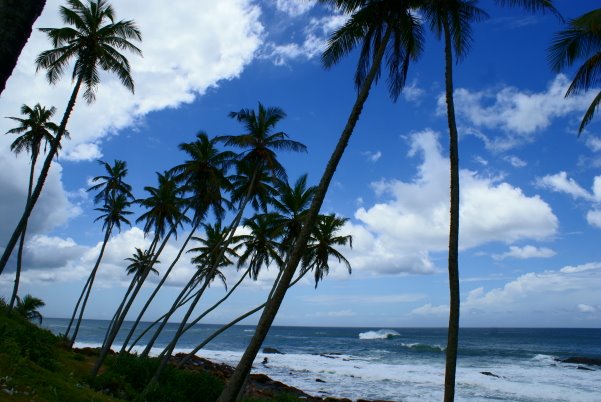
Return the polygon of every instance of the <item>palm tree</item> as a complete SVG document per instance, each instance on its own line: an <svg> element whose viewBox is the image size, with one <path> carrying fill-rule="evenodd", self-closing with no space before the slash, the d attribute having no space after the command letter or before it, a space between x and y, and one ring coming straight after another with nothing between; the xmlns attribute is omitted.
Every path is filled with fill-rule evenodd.
<svg viewBox="0 0 601 402"><path fill-rule="evenodd" d="M277 186L278 197L272 201L273 206L278 214L278 224L282 227L283 233L281 242L284 253L287 254L291 251L295 241L300 233L308 210L316 190L314 186L307 187L307 175L303 174L297 180L292 187L285 181L280 181Z"/></svg>
<svg viewBox="0 0 601 402"><path fill-rule="evenodd" d="M60 13L63 23L70 25L62 28L41 28L48 36L54 48L43 52L36 58L37 70L46 69L49 82L53 84L59 80L72 59L76 59L71 78L76 82L54 140L50 147L32 194L18 223L6 246L0 261L0 274L1 274L15 246L40 195L54 157L65 133L68 120L76 101L80 88L84 86L84 99L89 103L94 102L96 90L100 82L100 69L115 73L126 88L133 92L134 85L128 60L118 51L123 50L141 54L140 50L129 41L132 40L141 40L141 34L133 21L115 21L113 7L105 0L90 1L86 6L79 0L67 0L68 7L61 6Z"/></svg>
<svg viewBox="0 0 601 402"><path fill-rule="evenodd" d="M229 151L220 151L217 147L217 138L210 139L206 133L200 131L193 142L180 144L179 148L186 153L189 159L182 164L171 169L175 181L181 184L183 189L189 196L185 199L187 207L192 208L193 212L192 225L190 232L181 247L176 257L155 289L147 304L152 300L181 256L187 245L206 216L210 209L218 220L222 220L225 210L224 205L229 207L229 202L224 196L224 192L232 188L227 172L234 160L235 154ZM146 355L171 316L181 305L181 301L189 287L187 285L180 293L145 349L142 355ZM194 277L189 281L190 287L194 282Z"/></svg>
<svg viewBox="0 0 601 402"><path fill-rule="evenodd" d="M584 63L579 67L566 93L566 97L577 95L589 89L599 85L601 81L598 72L601 65L601 23L601 9L596 9L568 22L568 28L557 33L552 45L549 49L549 59L553 69L559 72L564 68L573 65L578 59L585 59ZM579 135L591 121L601 101L601 90L595 97L583 117L579 129Z"/></svg>
<svg viewBox="0 0 601 402"><path fill-rule="evenodd" d="M134 274L129 287L109 326L99 355L92 369L91 374L93 378L97 375L99 370L111 347L113 342L127 315L132 304L143 285L149 273L153 272L158 275L158 271L152 267L159 262L156 257L150 249L143 251L137 247L135 252L131 258L125 258L132 263L127 268L127 275Z"/></svg>
<svg viewBox="0 0 601 402"><path fill-rule="evenodd" d="M80 302L83 296L83 301L71 340L71 346L75 342L79 328L95 278L99 266L104 255L105 249L114 228L116 228L120 231L122 223L131 224L126 216L133 213L126 210L131 204L128 200L126 194L117 194L109 198L104 206L94 209L102 213L95 221L102 220L105 234L101 248L95 264L83 289L74 311L71 321L72 322ZM68 335L70 329L71 323L70 323L65 335Z"/></svg>
<svg viewBox="0 0 601 402"><path fill-rule="evenodd" d="M40 299L27 294L23 299L17 296L17 302L15 311L20 315L29 320L37 320L41 325L43 317L42 317L41 313L37 310L46 304Z"/></svg>
<svg viewBox="0 0 601 402"><path fill-rule="evenodd" d="M303 227L288 258L279 281L273 295L265 307L254 334L235 371L219 398L219 402L228 402L236 400L250 371L254 359L277 313L303 254L303 250L309 239L311 229L315 223L329 185L354 129L370 90L372 84L379 76L381 64L386 54L389 71L388 88L393 99L397 98L404 84L410 61L417 58L421 52L423 39L422 30L417 19L412 13L412 1L385 1L320 0L346 13L353 13L345 24L332 34L322 60L327 68L331 67L352 51L357 45L361 44L361 52L355 79L358 90L357 98L348 119L317 188Z"/></svg>
<svg viewBox="0 0 601 402"><path fill-rule="evenodd" d="M45 0L28 1L14 0L5 0L0 8L0 24L3 28L0 32L0 41L3 45L0 48L0 58L3 62L0 65L0 94L4 91L6 83L17 63L19 55L27 42L31 34L33 25L42 12L46 2Z"/></svg>
<svg viewBox="0 0 601 402"><path fill-rule="evenodd" d="M45 151L48 144L54 142L54 136L58 130L58 126L50 120L56 109L53 107L47 109L38 103L32 108L24 104L21 108L21 114L26 118L8 117L11 119L18 122L19 126L12 129L8 130L6 134L14 134L19 135L12 143L10 149L17 155L23 151L30 153L31 157L30 171L28 185L27 201L31 197L36 163L43 144ZM27 223L26 221L20 238L18 250L16 271L14 287L9 306L9 312L13 307L17 296L21 270L22 268L22 259Z"/></svg>
<svg viewBox="0 0 601 402"><path fill-rule="evenodd" d="M138 218L136 222L145 222L144 227L145 235L154 230L154 238L150 245L149 249L157 259L163 248L162 246L155 254L156 246L162 237L165 244L169 236L173 233L177 238L177 228L182 227L184 223L189 223L190 219L182 212L185 207L185 201L183 198L183 189L177 185L172 172L164 172L163 174L157 173L158 183L158 187L147 186L143 188L151 195L144 199L136 200L137 203L147 208L147 211ZM151 295L146 301L143 307L123 343L121 352L124 352L139 323L154 297L168 276L173 266L173 264L163 277ZM169 229L168 236L165 237L166 230ZM151 260L150 264L151 268L155 264Z"/></svg>
<svg viewBox="0 0 601 402"><path fill-rule="evenodd" d="M131 186L123 181L128 172L126 161L116 160L114 161L113 165L101 160L96 161L105 168L106 174L97 176L92 179L91 182L96 184L90 187L87 191L98 191L94 198L94 203L107 202L109 198L114 197L118 194L122 194L129 198L133 199L134 198L131 192Z"/></svg>
<svg viewBox="0 0 601 402"><path fill-rule="evenodd" d="M459 329L460 297L458 255L459 231L459 203L460 199L458 135L453 94L454 90L453 75L453 50L458 61L465 57L471 44L471 24L487 17L486 13L477 6L477 0L422 0L420 7L435 34L444 40L445 90L449 136L450 182L450 212L448 266L450 295L450 308L446 357L445 384L445 392L444 401L454 401L457 353ZM551 0L496 0L497 4L511 6L521 6L530 11L550 11L557 14Z"/></svg>
<svg viewBox="0 0 601 402"><path fill-rule="evenodd" d="M312 231L311 238L302 261L302 269L304 273L314 269L315 285L317 289L318 282L329 273L329 259L332 257L336 258L339 263L343 263L351 274L351 263L345 258L343 254L336 250L333 246L345 246L348 244L352 249L352 236L348 235L344 236L338 236L337 233L341 230L348 219L339 217L333 214L327 215L320 215L317 222Z"/></svg>
<svg viewBox="0 0 601 402"><path fill-rule="evenodd" d="M105 230L105 235L98 258L91 272L74 309L73 314L64 336L68 336L81 302L85 296L86 302L90 291L98 268L104 253L106 245L115 226L120 230L121 223L131 224L124 216L132 214L126 210L130 205L130 199L134 198L131 192L131 186L123 181L128 172L126 162L115 159L113 166L103 161L98 161L106 171L106 175L100 175L93 178L91 183L98 183L89 188L88 192L93 190L98 192L94 198L96 204L103 202L103 207L95 210L104 213L94 221L104 219L103 226ZM77 327L78 327L86 304L85 300L79 315ZM76 337L72 336L72 344Z"/></svg>
<svg viewBox="0 0 601 402"><path fill-rule="evenodd" d="M251 233L247 235L239 235L244 251L240 256L238 263L239 268L247 264L253 280L257 280L262 266L268 267L273 261L279 269L282 265L283 261L279 253L282 244L277 241L283 233L282 228L278 223L278 215L274 213L269 213L265 214L258 214L249 219L244 219L244 226L250 229Z"/></svg>

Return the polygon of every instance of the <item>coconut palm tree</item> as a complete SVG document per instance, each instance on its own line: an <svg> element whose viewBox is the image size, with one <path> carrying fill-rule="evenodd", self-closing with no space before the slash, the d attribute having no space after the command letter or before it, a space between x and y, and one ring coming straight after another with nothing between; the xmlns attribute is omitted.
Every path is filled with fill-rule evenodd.
<svg viewBox="0 0 601 402"><path fill-rule="evenodd" d="M105 235L98 258L91 272L74 309L73 313L64 336L68 336L75 317L82 301L85 297L86 300L82 306L77 326L79 325L88 296L91 290L97 270L104 254L105 248L114 227L120 228L121 223L131 224L124 216L132 214L126 210L131 204L130 200L134 198L131 192L131 186L123 181L128 172L126 162L118 160L114 160L113 166L103 161L98 161L103 167L107 174L97 176L92 179L92 183L98 183L89 188L88 192L93 190L98 192L94 198L96 204L102 202L104 207L96 209L104 214L94 221L104 220L103 227L105 230ZM72 336L72 344L76 337Z"/></svg>
<svg viewBox="0 0 601 402"><path fill-rule="evenodd" d="M151 195L148 198L136 200L135 202L148 209L135 222L145 222L144 227L145 235L154 230L154 237L149 248L157 259L163 248L162 246L157 252L156 247L162 237L165 245L166 241L165 234L169 228L167 237L172 234L177 237L177 228L190 221L183 211L186 203L183 197L184 190L178 185L173 176L173 172L164 172L163 174L157 173L158 183L158 187L147 186L143 189ZM168 270L149 298L148 298L123 343L121 352L124 352L139 323L150 304L166 278L169 274L171 270ZM150 264L151 268L154 264L151 260Z"/></svg>
<svg viewBox="0 0 601 402"><path fill-rule="evenodd" d="M136 298L144 283L150 273L158 274L157 270L152 267L159 262L150 249L143 251L137 247L133 257L125 258L132 263L127 266L127 275L134 274L130 285L107 330L107 333L98 357L92 369L91 374L93 378L97 375L100 368L109 351L111 346L129 311L133 302Z"/></svg>
<svg viewBox="0 0 601 402"><path fill-rule="evenodd" d="M33 25L42 12L46 2L45 0L28 1L14 0L5 0L0 8L0 24L3 28L0 32L0 41L3 45L0 48L0 58L3 62L0 65L0 94L4 91L6 83L17 63L19 55L27 42L31 34Z"/></svg>
<svg viewBox="0 0 601 402"><path fill-rule="evenodd" d="M22 215L7 244L0 260L0 272L1 274L16 244L41 193L53 159L65 133L69 117L73 109L79 92L83 85L84 99L89 103L94 101L97 88L100 82L100 70L108 71L116 74L123 85L133 93L134 83L130 73L130 67L127 58L119 51L129 51L139 55L141 51L129 41L131 40L141 40L141 34L133 21L125 20L115 21L115 14L111 5L105 0L95 0L85 4L78 0L67 0L68 7L61 6L60 11L61 18L68 26L61 28L41 28L41 31L47 34L54 48L43 52L36 58L37 70L47 70L47 77L50 83L54 84L60 79L71 60L75 60L72 76L75 85L53 142L45 159L35 187Z"/></svg>
<svg viewBox="0 0 601 402"><path fill-rule="evenodd" d="M244 219L244 226L250 228L251 234L239 236L245 251L240 255L238 262L238 268L247 265L253 280L257 280L262 266L268 267L273 261L278 268L282 267L283 261L279 252L281 248L281 243L277 241L281 236L283 232L278 220L277 214L274 213L258 214L249 219Z"/></svg>
<svg viewBox="0 0 601 402"><path fill-rule="evenodd" d="M17 296L17 302L15 310L18 314L29 320L37 320L41 325L43 318L41 313L37 310L46 304L40 299L27 294L23 299Z"/></svg>
<svg viewBox="0 0 601 402"><path fill-rule="evenodd" d="M106 170L106 174L97 176L92 179L91 182L96 184L90 187L87 191L97 191L93 201L97 204L101 202L107 202L109 198L114 197L118 194L122 194L131 199L135 199L131 193L131 186L123 181L128 172L126 161L117 160L111 165L107 162L100 160L96 161Z"/></svg>
<svg viewBox="0 0 601 402"><path fill-rule="evenodd" d="M133 213L126 210L131 204L124 193L110 196L103 207L94 209L102 213L95 221L102 220L105 234L98 257L81 294L73 314L71 321L75 315L80 302L83 299L71 340L71 347L75 341L87 303L95 278L113 229L117 228L120 232L122 223L131 225L130 221L125 217ZM68 335L70 329L71 323L70 323L65 335Z"/></svg>
<svg viewBox="0 0 601 402"><path fill-rule="evenodd" d="M566 93L566 97L577 95L591 88L597 87L601 81L598 71L601 67L601 9L596 9L568 22L568 28L557 33L551 47L549 49L549 58L552 68L558 72L565 68L574 64L577 60L584 59L583 63L578 69ZM591 121L601 101L601 90L595 97L583 117L579 129L579 135Z"/></svg>
<svg viewBox="0 0 601 402"><path fill-rule="evenodd" d="M44 152L48 145L53 141L59 126L49 120L57 110L53 107L47 109L38 103L32 108L24 104L21 108L21 113L25 118L13 117L8 118L18 122L20 125L7 131L6 134L14 134L19 135L12 143L10 147L13 152L17 155L24 151L30 153L31 160L28 185L27 200L31 197L34 180L35 166L43 144ZM17 262L14 286L9 306L9 312L13 308L16 300L22 267L22 259L27 223L26 221L20 238L17 257Z"/></svg>
<svg viewBox="0 0 601 402"><path fill-rule="evenodd" d="M453 75L453 59L460 60L466 56L471 43L471 24L486 18L487 14L477 6L477 0L422 0L419 6L434 33L444 41L445 92L449 133L450 185L450 212L448 266L450 295L450 308L446 357L445 384L445 401L454 401L455 381L459 327L460 299L458 255L459 233L459 205L460 195L458 135L453 94L454 90ZM520 6L531 12L540 11L549 11L558 15L550 0L495 0L498 4L506 6Z"/></svg>
<svg viewBox="0 0 601 402"><path fill-rule="evenodd" d="M303 223L315 192L316 187L313 186L307 187L307 175L303 174L297 180L292 187L287 181L280 181L277 186L277 191L278 197L272 201L273 207L278 214L277 219L279 224L283 231L281 245L285 254L289 253L293 247L294 243L301 231Z"/></svg>
<svg viewBox="0 0 601 402"><path fill-rule="evenodd" d="M276 315L302 256L304 247L309 239L310 231L315 223L329 185L354 129L373 83L378 79L382 62L386 56L388 71L388 88L393 99L397 98L404 85L410 61L416 59L421 52L423 39L422 30L417 18L412 13L413 2L405 1L387 1L320 0L343 12L352 14L345 24L332 34L322 58L325 66L331 67L352 51L357 45L361 46L360 58L355 76L358 94L348 119L317 188L303 228L288 258L276 289L265 308L249 345L243 355L233 375L229 380L218 400L223 402L236 400L250 371L254 359Z"/></svg>
<svg viewBox="0 0 601 402"><path fill-rule="evenodd" d="M343 263L351 274L351 264L334 246L348 246L352 249L352 236L348 235L344 236L336 235L349 219L338 217L332 213L328 215L320 215L316 224L313 229L305 254L302 261L302 270L305 272L313 270L315 279L315 288L317 288L318 283L323 277L329 273L329 261L331 257L336 258L339 263Z"/></svg>

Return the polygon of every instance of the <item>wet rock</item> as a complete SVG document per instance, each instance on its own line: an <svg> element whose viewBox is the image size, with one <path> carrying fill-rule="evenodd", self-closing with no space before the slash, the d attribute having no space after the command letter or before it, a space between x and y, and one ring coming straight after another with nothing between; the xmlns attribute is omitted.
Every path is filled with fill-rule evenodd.
<svg viewBox="0 0 601 402"><path fill-rule="evenodd" d="M325 383L327 382L321 379L318 378L314 381L321 383Z"/></svg>
<svg viewBox="0 0 601 402"><path fill-rule="evenodd" d="M571 357L567 358L558 360L564 363L584 364L588 365L592 365L601 366L601 359L597 358L579 357Z"/></svg>
<svg viewBox="0 0 601 402"><path fill-rule="evenodd" d="M488 371L485 371L480 373L487 376L496 377L494 378L499 378L501 377L493 373Z"/></svg>
<svg viewBox="0 0 601 402"><path fill-rule="evenodd" d="M587 367L582 366L578 366L577 369L579 370L592 371L596 371L592 369Z"/></svg>
<svg viewBox="0 0 601 402"><path fill-rule="evenodd" d="M284 353L274 348L267 347L263 349L263 353L270 354L284 354Z"/></svg>

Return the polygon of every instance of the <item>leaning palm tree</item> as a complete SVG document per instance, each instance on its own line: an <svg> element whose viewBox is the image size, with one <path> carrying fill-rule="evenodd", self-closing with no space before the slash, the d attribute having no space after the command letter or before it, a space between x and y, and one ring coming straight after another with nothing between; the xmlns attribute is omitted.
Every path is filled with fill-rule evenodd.
<svg viewBox="0 0 601 402"><path fill-rule="evenodd" d="M41 193L53 159L56 155L66 130L68 120L82 85L84 99L89 103L94 101L96 91L100 82L100 69L115 73L126 88L133 92L134 85L128 60L120 51L125 50L141 55L140 49L133 45L129 40L141 40L141 34L133 21L115 21L114 8L105 0L91 1L86 5L79 0L67 0L68 7L62 6L59 11L63 22L70 25L62 28L41 28L48 36L54 48L43 52L36 58L37 70L47 69L47 77L50 83L54 84L60 79L71 60L75 60L72 77L75 84L64 114L58 128L55 140L50 147L35 187L22 215L8 242L0 259L0 274L2 273L11 254Z"/></svg>
<svg viewBox="0 0 601 402"><path fill-rule="evenodd" d="M190 221L183 211L186 203L183 197L184 190L177 183L173 176L173 172L164 172L163 174L157 173L158 182L158 187L147 186L143 189L151 195L144 199L136 200L136 202L148 209L135 222L145 222L144 227L145 235L154 230L154 237L149 248L157 259L164 247L155 248L162 237L164 245L171 234L177 236L177 229ZM169 275L173 265L171 265L151 295L146 301L142 309L138 315L123 343L121 352L124 352L139 323L154 297L166 279ZM154 265L151 260L150 265ZM168 232L167 236L164 235Z"/></svg>
<svg viewBox="0 0 601 402"><path fill-rule="evenodd" d="M17 155L24 151L30 153L31 160L28 185L27 202L31 196L34 180L34 176L37 159L43 146L45 152L48 144L51 144L58 130L58 126L50 120L56 109L53 107L47 109L38 103L32 108L24 104L21 108L21 113L25 118L13 117L8 118L18 122L20 125L7 131L6 134L14 134L19 135L12 143L10 147L13 152ZM16 300L22 267L22 259L27 223L26 221L19 242L15 279L13 290L9 306L9 312L13 308Z"/></svg>
<svg viewBox="0 0 601 402"><path fill-rule="evenodd" d="M103 214L94 221L102 220L105 233L104 239L98 256L84 288L76 305L71 321L65 334L68 336L71 324L76 313L80 302L83 299L76 324L70 341L71 347L75 341L87 303L97 272L104 255L105 249L114 228L121 229L121 224L124 223L130 225L130 221L125 217L133 212L125 210L131 205L125 194L118 194L109 198L104 206L95 209Z"/></svg>
<svg viewBox="0 0 601 402"><path fill-rule="evenodd" d="M601 67L601 9L596 9L568 22L568 28L557 33L552 45L549 49L549 59L553 69L559 72L566 67L573 65L578 59L585 59L584 63L579 67L566 93L566 97L577 95L591 88L597 87L601 82L599 71ZM595 97L583 117L579 129L579 135L592 119L601 101L601 90Z"/></svg>
<svg viewBox="0 0 601 402"><path fill-rule="evenodd" d="M123 222L130 223L127 219L123 220L126 216L132 213L124 210L131 205L130 200L134 198L131 192L131 186L124 181L124 179L128 172L126 162L115 159L113 165L103 161L97 161L105 168L105 174L97 176L92 179L92 183L97 183L86 190L89 191L98 191L94 198L95 204L102 203L103 207L95 210L105 213L94 221L104 220L103 227L105 230L105 236L102 244L100 253L95 265L91 272L74 309L73 314L66 330L65 337L69 335L73 323L78 310L85 294L89 295L98 268L104 253L106 245L115 226L120 230L120 224ZM80 317L78 321L78 327L86 304L85 301L80 313ZM75 336L72 336L72 343L74 342Z"/></svg>
<svg viewBox="0 0 601 402"><path fill-rule="evenodd" d="M279 268L283 265L283 261L280 255L281 244L278 240L283 233L282 228L278 223L278 215L274 213L269 213L265 214L258 214L249 219L244 219L244 226L250 229L251 233L247 235L239 235L244 251L240 256L238 263L239 268L247 264L252 279L256 281L263 266L267 267L273 263Z"/></svg>
<svg viewBox="0 0 601 402"><path fill-rule="evenodd" d="M19 297L17 297L17 302L15 310L18 314L29 320L37 320L41 324L43 318L41 314L38 309L46 305L41 299L32 296L28 294L22 299Z"/></svg>
<svg viewBox="0 0 601 402"><path fill-rule="evenodd" d="M158 271L153 266L159 262L151 250L143 251L137 247L135 252L131 258L125 258L132 263L127 268L127 275L134 274L133 278L128 289L109 326L101 349L98 357L92 369L91 374L92 378L96 376L114 341L132 305L149 274L154 273L158 275Z"/></svg>
<svg viewBox="0 0 601 402"><path fill-rule="evenodd" d="M419 9L424 12L425 18L429 23L433 32L444 41L445 92L449 133L450 185L450 215L448 257L448 266L450 297L450 308L447 345L446 352L445 391L444 401L454 401L455 381L459 328L460 298L458 254L459 234L459 209L460 195L458 135L453 94L454 90L453 75L453 59L460 60L467 55L471 42L471 24L487 17L486 13L477 6L477 0L422 0ZM496 0L497 4L511 6L521 6L530 11L550 11L558 15L550 0Z"/></svg>
<svg viewBox="0 0 601 402"><path fill-rule="evenodd" d="M338 217L332 213L328 215L320 215L316 224L313 229L305 254L302 261L302 272L314 270L315 284L316 289L320 280L329 273L329 261L331 257L336 258L339 263L343 263L351 274L351 264L342 253L337 250L334 246L348 246L352 249L352 237L349 235L342 236L337 234L349 219Z"/></svg>
<svg viewBox="0 0 601 402"><path fill-rule="evenodd" d="M352 51L357 45L361 46L360 57L355 78L358 94L345 127L332 154L316 191L303 228L287 260L279 282L271 298L265 307L254 334L235 371L219 398L219 402L228 402L236 400L250 371L254 359L277 313L303 254L303 250L309 239L310 231L315 223L329 185L355 127L372 85L379 78L382 62L386 56L389 73L388 85L391 96L396 99L404 85L410 61L416 59L421 52L423 39L422 30L417 17L412 14L413 2L383 0L377 1L321 0L344 12L352 14L346 23L332 34L322 58L326 67L331 67Z"/></svg>

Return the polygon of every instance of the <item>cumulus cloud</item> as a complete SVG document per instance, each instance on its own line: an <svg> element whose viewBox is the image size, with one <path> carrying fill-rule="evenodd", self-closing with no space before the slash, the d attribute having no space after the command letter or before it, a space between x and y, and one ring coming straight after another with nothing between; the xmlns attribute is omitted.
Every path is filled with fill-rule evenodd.
<svg viewBox="0 0 601 402"><path fill-rule="evenodd" d="M363 153L369 161L373 162L377 162L381 157L383 152L379 151L370 152L372 151L367 151Z"/></svg>
<svg viewBox="0 0 601 402"><path fill-rule="evenodd" d="M284 12L293 17L299 16L305 13L311 9L316 4L316 0L276 0L276 8L280 11Z"/></svg>
<svg viewBox="0 0 601 402"><path fill-rule="evenodd" d="M429 303L419 307L412 310L409 314L416 315L449 315L449 305L442 305L434 306Z"/></svg>
<svg viewBox="0 0 601 402"><path fill-rule="evenodd" d="M593 313L597 311L597 309L596 307L585 304L578 304L578 306L577 306L580 311L584 313Z"/></svg>
<svg viewBox="0 0 601 402"><path fill-rule="evenodd" d="M588 135L586 139L586 146L594 152L598 152L601 151L601 138L595 136L589 135Z"/></svg>
<svg viewBox="0 0 601 402"><path fill-rule="evenodd" d="M513 87L505 87L473 92L464 88L458 88L455 92L456 110L458 117L479 129L501 129L505 134L492 140L487 139L484 144L491 150L504 151L519 145L533 141L533 134L550 126L553 120L574 113L581 113L589 106L592 98L598 90L594 89L581 95L565 98L565 94L570 82L566 76L559 74L548 86L546 90L541 92L525 92ZM445 114L445 98L443 93L438 100L438 114Z"/></svg>
<svg viewBox="0 0 601 402"><path fill-rule="evenodd" d="M425 94L425 90L419 87L417 80L412 80L411 84L407 85L403 88L402 95L407 102L418 103L422 99Z"/></svg>
<svg viewBox="0 0 601 402"><path fill-rule="evenodd" d="M513 167L520 168L527 166L527 162L526 162L518 157L513 155L511 156L507 156L503 159L505 160L513 166Z"/></svg>
<svg viewBox="0 0 601 402"><path fill-rule="evenodd" d="M587 214L586 218L588 223L592 226L599 228L601 228L601 210L591 210L587 212Z"/></svg>
<svg viewBox="0 0 601 402"><path fill-rule="evenodd" d="M534 258L550 258L556 254L552 249L541 247L541 248L530 245L527 245L523 247L511 246L508 251L502 254L496 254L492 257L497 260L501 260L507 258L527 259Z"/></svg>

